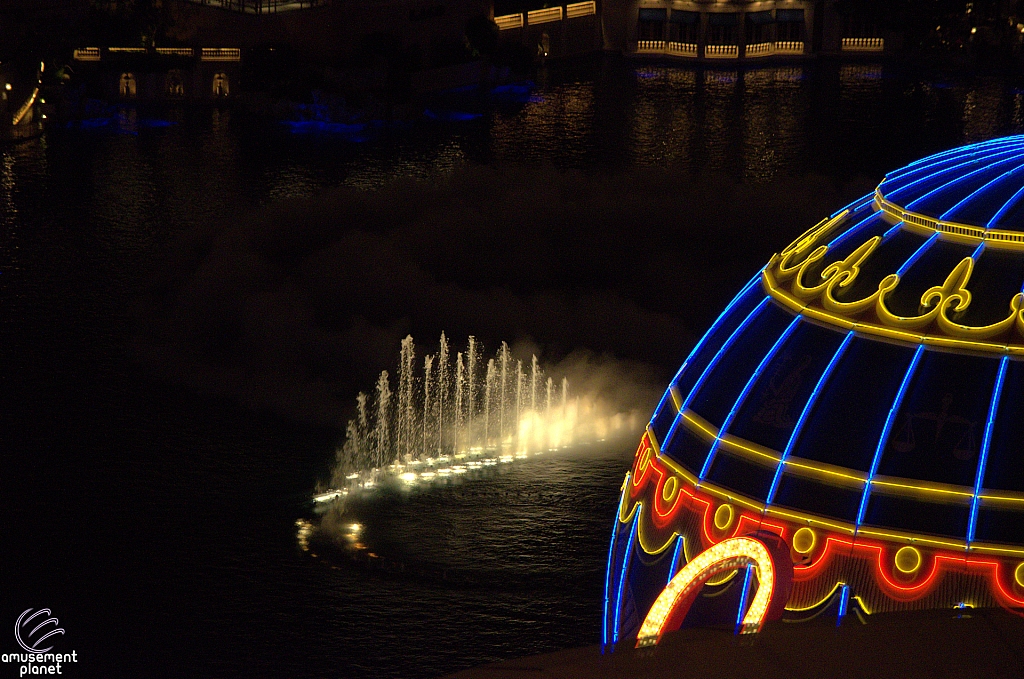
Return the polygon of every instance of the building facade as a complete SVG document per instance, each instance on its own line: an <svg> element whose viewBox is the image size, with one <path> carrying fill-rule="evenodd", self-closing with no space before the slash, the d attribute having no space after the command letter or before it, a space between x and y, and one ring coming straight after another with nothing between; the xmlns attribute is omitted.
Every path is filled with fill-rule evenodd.
<svg viewBox="0 0 1024 679"><path fill-rule="evenodd" d="M701 60L755 60L770 57L797 57L814 54L836 54L844 52L884 52L885 41L875 26L844 24L835 0L625 0L605 3L604 24L606 48L632 55L644 55Z"/></svg>

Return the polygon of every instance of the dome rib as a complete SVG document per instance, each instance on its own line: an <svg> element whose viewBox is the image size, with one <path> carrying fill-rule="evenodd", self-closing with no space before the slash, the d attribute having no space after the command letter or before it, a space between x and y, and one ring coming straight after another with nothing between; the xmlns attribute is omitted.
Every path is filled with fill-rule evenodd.
<svg viewBox="0 0 1024 679"><path fill-rule="evenodd" d="M910 210L914 208L919 204L935 196L939 196L943 193L951 191L953 187L957 186L978 175L990 172L992 168L1024 158L1024 153L1016 153L1000 160L998 162L978 168L966 174L957 177L941 185L930 190L924 194L915 198L904 206L906 210Z"/></svg>
<svg viewBox="0 0 1024 679"><path fill-rule="evenodd" d="M930 182L952 174L967 167L976 165L984 160L988 161L997 158L1015 158L1020 156L1021 146L1014 145L1011 149L1005 148L981 158L972 158L941 169L908 183L890 189L886 180L879 185L879 190L891 200L909 190L923 184L927 192L920 196L916 196L909 202L908 207L935 191L962 180L988 168L988 164L974 170L965 175L959 174L951 181L933 189Z"/></svg>
<svg viewBox="0 0 1024 679"><path fill-rule="evenodd" d="M976 162L980 162L1002 154L1009 153L1024 145L1024 135L1006 138L1002 143L974 147L970 146L929 157L891 173L887 174L881 185L895 185L901 190L909 187L936 174L935 168L942 168L939 172L950 169L951 166L960 167ZM912 181L907 180L930 170L928 175Z"/></svg>
<svg viewBox="0 0 1024 679"><path fill-rule="evenodd" d="M999 221L1011 208L1017 204L1022 196L1024 196L1024 185L1022 185L999 209L986 224L986 229L994 229Z"/></svg>
<svg viewBox="0 0 1024 679"><path fill-rule="evenodd" d="M738 411L739 411L754 385L766 367L772 360L779 350L787 341L800 322L801 316L796 316L786 329L773 344L771 348L762 359L755 370L747 380L745 385L728 414L698 476L699 480L703 481L707 476L710 467L718 450L722 438L729 433L729 429Z"/></svg>
<svg viewBox="0 0 1024 679"><path fill-rule="evenodd" d="M999 405L1009 363L1009 357L1003 357L1000 362L999 371L994 385L981 448L975 478L974 494L972 499L967 534L967 540L968 546L975 541L979 501L986 469L987 460L990 449L993 428Z"/></svg>
<svg viewBox="0 0 1024 679"><path fill-rule="evenodd" d="M1024 162L1005 172L973 191L939 216L941 220L949 219L964 207L990 191L1001 183L1008 180L1013 175L1024 168Z"/></svg>
<svg viewBox="0 0 1024 679"><path fill-rule="evenodd" d="M925 164L933 164L949 157L961 156L971 153L977 153L981 150L986 150L996 147L1020 143L1022 135L998 138L951 149L920 159L887 174L885 180L898 179L909 173L917 171Z"/></svg>
<svg viewBox="0 0 1024 679"><path fill-rule="evenodd" d="M774 502L775 496L787 461L810 413L816 404L821 391L834 370L846 352L855 335L853 331L849 331L824 370L822 371L810 396L802 409L801 414L794 427L777 466L773 480L766 499L766 504L770 505Z"/></svg>

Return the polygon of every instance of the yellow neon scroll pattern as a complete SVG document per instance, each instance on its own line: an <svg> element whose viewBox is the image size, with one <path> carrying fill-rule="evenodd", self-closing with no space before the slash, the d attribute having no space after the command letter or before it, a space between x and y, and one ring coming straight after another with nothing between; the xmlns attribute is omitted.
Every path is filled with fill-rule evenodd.
<svg viewBox="0 0 1024 679"><path fill-rule="evenodd" d="M636 648L656 645L664 633L681 622L701 587L718 574L750 565L754 567L759 586L741 624L741 633L751 633L759 631L764 622L774 615L779 616L788 599L792 580L792 565L788 558L779 559L763 540L753 535L726 539L695 556L672 579L655 601L639 629ZM787 571L780 572L777 561L781 567L789 566L787 579Z"/></svg>
<svg viewBox="0 0 1024 679"><path fill-rule="evenodd" d="M941 283L926 290L920 301L922 312L915 316L904 317L891 312L889 301L900 282L900 275L895 272L882 278L875 291L862 299L845 301L839 299L840 294L855 283L865 262L876 252L883 239L877 235L867 239L843 259L828 264L816 275L811 271L825 261L830 247L823 242L848 216L845 212L819 223L770 260L762 275L762 283L767 293L785 307L808 318L860 333L914 343L1001 354L1024 355L1024 292L1015 294L1008 302L1008 315L1002 320L986 326L969 326L958 320L974 300L968 286L976 264L973 256L963 258Z"/></svg>

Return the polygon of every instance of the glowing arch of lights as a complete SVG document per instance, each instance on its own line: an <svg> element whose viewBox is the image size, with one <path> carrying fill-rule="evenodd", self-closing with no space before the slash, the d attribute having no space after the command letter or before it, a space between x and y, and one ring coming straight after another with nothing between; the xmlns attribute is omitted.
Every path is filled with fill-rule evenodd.
<svg viewBox="0 0 1024 679"><path fill-rule="evenodd" d="M718 574L752 565L759 585L741 624L740 631L745 634L759 631L764 622L780 617L788 600L792 585L793 567L787 544L774 534L759 532L753 535L729 538L698 554L676 574L655 601L641 626L637 639L637 648L657 644L665 632L675 629L681 624L702 586Z"/></svg>

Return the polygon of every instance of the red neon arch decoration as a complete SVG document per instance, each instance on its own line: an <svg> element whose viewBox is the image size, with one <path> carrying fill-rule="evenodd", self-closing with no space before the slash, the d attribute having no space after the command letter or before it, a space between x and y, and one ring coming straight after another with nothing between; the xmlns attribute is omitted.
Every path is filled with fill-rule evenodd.
<svg viewBox="0 0 1024 679"><path fill-rule="evenodd" d="M717 575L727 571L752 565L758 578L759 587L742 621L741 632L748 633L759 631L763 623L780 617L788 601L792 587L793 566L789 554L789 546L774 533L759 532L752 535L725 539L696 556L676 574L655 601L641 626L637 639L637 647L656 645L664 633L678 628L703 585Z"/></svg>

